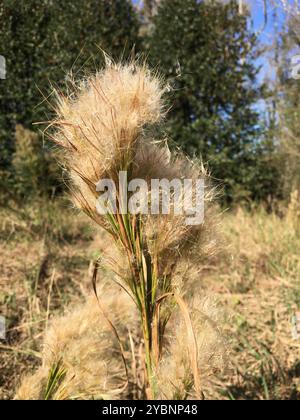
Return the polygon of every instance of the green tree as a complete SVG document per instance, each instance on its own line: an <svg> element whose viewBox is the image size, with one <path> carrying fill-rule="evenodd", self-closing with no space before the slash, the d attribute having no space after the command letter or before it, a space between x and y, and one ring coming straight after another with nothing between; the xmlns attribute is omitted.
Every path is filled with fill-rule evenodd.
<svg viewBox="0 0 300 420"><path fill-rule="evenodd" d="M15 126L19 123L32 130L32 122L42 121L49 118L46 112L49 108L47 101L43 101L43 95L47 97L50 92L50 82L57 84L63 80L68 71L72 69L74 73L80 72L82 68L94 71L102 58L99 50L99 46L116 58L129 51L138 40L139 23L134 8L129 0L27 0L23 2L16 0L3 0L0 4L0 37L1 41L0 54L5 57L7 66L7 76L5 80L0 80L0 167L6 167L10 164L14 146L14 138Z"/></svg>
<svg viewBox="0 0 300 420"><path fill-rule="evenodd" d="M232 200L236 189L250 196L256 194L251 189L255 181L258 154L256 148L261 139L262 130L259 119L259 115L254 106L263 95L263 87L258 86L256 79L259 69L255 67L254 60L258 56L257 37L248 29L247 16L239 14L237 2L204 1L190 0L160 0L157 13L153 19L153 26L149 41L151 62L159 68L173 83L175 90L175 100L170 113L170 119L167 125L167 133L190 154L200 154L204 161L208 162L213 174L216 178L224 181L228 199Z"/></svg>
<svg viewBox="0 0 300 420"><path fill-rule="evenodd" d="M283 182L283 190L284 194L287 199L294 190L300 191L300 102L299 59L294 62L292 61L293 57L299 56L300 40L300 20L299 16L295 15L288 20L287 25L281 36L278 67L277 92L277 106L279 119L278 136L280 140L281 163L281 167Z"/></svg>

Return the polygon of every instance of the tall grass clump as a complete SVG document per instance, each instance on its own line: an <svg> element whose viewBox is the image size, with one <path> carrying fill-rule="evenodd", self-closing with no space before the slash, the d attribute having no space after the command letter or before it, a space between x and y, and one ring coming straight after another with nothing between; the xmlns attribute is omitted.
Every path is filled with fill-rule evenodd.
<svg viewBox="0 0 300 420"><path fill-rule="evenodd" d="M186 289L181 274L184 266L201 264L202 260L215 251L216 243L214 229L216 217L213 202L213 190L209 184L209 178L202 165L189 159L179 152L171 154L165 141L158 141L153 135L155 126L163 121L166 111L163 96L169 87L156 75L151 73L145 65L132 62L125 64L116 64L107 59L106 68L80 82L71 84L68 96L57 92L57 117L51 125L56 129L50 136L63 152L63 165L69 176L69 183L75 205L88 215L94 222L107 231L125 257L125 265L119 259L110 258L110 264L113 271L119 278L121 286L130 295L138 310L144 345L145 367L145 380L144 393L147 398L156 398L160 395L158 375L168 343L166 333L172 314L179 308L185 324L189 362L186 367L192 372L192 382L188 385L189 393L192 388L199 399L202 395L201 384L201 369L199 365L197 338L190 313L191 309L188 302L183 298ZM150 195L146 194L139 212L122 212L130 197L125 195L127 186L119 185L119 172L127 172L127 182L137 178L144 180L150 188L152 179L180 179L205 180L205 223L191 225L186 224L186 215L177 215L173 199L168 214L150 215L143 211L143 205L151 203ZM98 182L105 179L113 181L116 187L117 207L113 209L109 200L100 204L106 208L106 213L99 210ZM93 281L95 290L98 267L102 261L98 261L95 267Z"/></svg>
<svg viewBox="0 0 300 420"><path fill-rule="evenodd" d="M54 158L49 149L48 150L44 144L41 148L41 139L39 134L27 129L20 124L17 124L15 130L15 150L12 157L11 178L11 186L10 197L15 201L19 199L31 201L40 197L48 197L54 194L58 184L59 171Z"/></svg>

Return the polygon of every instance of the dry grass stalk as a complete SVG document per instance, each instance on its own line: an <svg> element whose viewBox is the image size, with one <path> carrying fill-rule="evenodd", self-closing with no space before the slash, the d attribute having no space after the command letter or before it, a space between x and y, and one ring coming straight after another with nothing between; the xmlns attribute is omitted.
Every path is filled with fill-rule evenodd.
<svg viewBox="0 0 300 420"><path fill-rule="evenodd" d="M293 224L295 228L299 227L300 212L299 195L299 191L295 190L291 193L290 197L290 201L288 207L286 216L288 221L289 221Z"/></svg>
<svg viewBox="0 0 300 420"><path fill-rule="evenodd" d="M145 391L149 398L155 398L158 394L157 381L155 371L162 354L164 333L176 303L175 297L181 292L181 286L174 283L177 267L183 261L198 261L215 247L210 233L214 223L214 211L211 204L214 192L208 185L208 177L202 165L192 162L180 153L172 155L164 142L157 142L151 135L151 126L162 121L166 110L163 101L164 92L168 89L156 75L152 75L145 65L139 65L135 62L122 65L107 60L106 68L77 85L74 83L68 97L58 93L57 119L52 124L57 128L52 138L64 151L64 164L70 176L70 184L73 195L74 203L99 225L108 232L126 256L128 269L120 274L123 286L134 301L140 314L142 331L144 339L147 380ZM120 171L127 171L128 181L135 178L144 179L150 187L151 179L204 179L207 183L205 196L206 208L205 223L197 225L186 225L185 217L175 214L173 203L170 214L165 215L123 214L119 205L116 212L111 211L104 215L98 213L96 203L99 196L96 186L100 179L110 179L118 186ZM124 191L117 187L118 205L124 202ZM194 357L194 377L199 386L195 348ZM171 300L168 304L159 300L167 294ZM177 303L182 301L178 296Z"/></svg>

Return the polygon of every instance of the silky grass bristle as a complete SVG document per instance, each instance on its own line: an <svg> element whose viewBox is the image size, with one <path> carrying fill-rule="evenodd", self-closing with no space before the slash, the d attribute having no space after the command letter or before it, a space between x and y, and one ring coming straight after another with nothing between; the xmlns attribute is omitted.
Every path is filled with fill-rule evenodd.
<svg viewBox="0 0 300 420"><path fill-rule="evenodd" d="M68 96L58 95L57 118L53 123L56 127L56 133L51 137L64 151L64 165L69 174L74 203L110 234L126 259L126 270L120 275L122 286L134 301L139 312L144 343L146 378L144 386L145 398L156 398L159 392L155 371L162 356L165 331L175 306L180 306L187 323L191 326L188 310L181 296L182 291L175 279L180 265L185 261L199 263L212 252L215 244L212 234L215 225L214 190L210 184L209 177L201 163L192 161L180 152L171 153L165 141L157 141L151 134L151 127L161 121L165 115L164 93L170 88L160 78L150 72L146 65L133 62L126 64L117 64L108 59L105 68L77 85L73 83L73 90ZM104 215L97 207L97 183L103 179L109 179L115 183L118 205L129 199L118 184L120 171L127 173L127 183L136 178L143 179L150 188L152 179L204 181L205 187L203 197L205 208L205 220L195 224L186 224L186 215L178 215L175 210L175 199L170 205L168 214L151 214L124 212L119 207L113 211L110 207ZM197 346L193 332L193 385L200 396L198 366L196 358ZM95 293L99 264L99 260L95 267L93 278ZM196 205L193 196L188 212ZM144 198L148 203L151 197L146 194Z"/></svg>
<svg viewBox="0 0 300 420"><path fill-rule="evenodd" d="M15 399L40 399L44 400L51 399L55 400L76 399L114 399L120 396L127 381L123 366L119 356L120 352L119 345L114 338L109 325L99 310L98 302L93 295L77 308L63 316L52 320L51 325L45 335L42 356L42 366L34 375L24 378L17 392ZM114 295L114 293L109 294L102 289L106 296L106 305L115 325L126 335L129 324L133 329L135 323L135 314L132 310L130 299L124 294Z"/></svg>
<svg viewBox="0 0 300 420"><path fill-rule="evenodd" d="M197 362L200 367L201 388L204 393L209 386L211 378L225 368L228 351L228 345L224 339L224 335L222 329L224 314L214 296L202 298L198 297L189 301L189 309L190 313L197 345L197 352L198 358ZM181 314L177 311L171 324L166 332L167 340L165 352L158 366L157 376L158 380L161 399L178 399L182 400L189 399L197 399L195 392L193 381L193 368L190 361L188 344L188 333L186 325L183 321Z"/></svg>

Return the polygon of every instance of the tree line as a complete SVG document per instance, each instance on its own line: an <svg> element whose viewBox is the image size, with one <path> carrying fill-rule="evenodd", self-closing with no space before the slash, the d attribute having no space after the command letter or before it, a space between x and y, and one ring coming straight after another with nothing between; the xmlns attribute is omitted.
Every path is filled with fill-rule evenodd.
<svg viewBox="0 0 300 420"><path fill-rule="evenodd" d="M33 161L40 170L34 180L37 189L49 192L55 183L56 177L51 176L51 162L47 142L40 148L36 146L38 133L41 127L33 124L51 119L51 85L63 90L71 72L77 78L97 69L103 62L102 49L115 60L126 59L133 55L145 57L151 67L157 69L173 88L169 115L162 134L170 138L172 147L182 147L187 154L200 157L209 168L216 183L223 187L225 204L282 199L299 186L300 176L298 161L300 152L299 144L299 81L291 80L287 75L287 57L292 49L299 46L299 33L296 18L290 20L279 45L278 76L276 89L271 90L266 84L259 82L257 60L263 53L263 47L254 31L249 24L250 16L246 9L240 14L238 1L160 0L145 1L139 6L128 0L75 0L62 2L57 0L3 0L0 5L0 54L6 58L7 78L0 81L0 187L17 186L18 195L29 196L33 189L31 184ZM270 112L260 106L261 101L268 101L271 97L274 106Z"/></svg>

